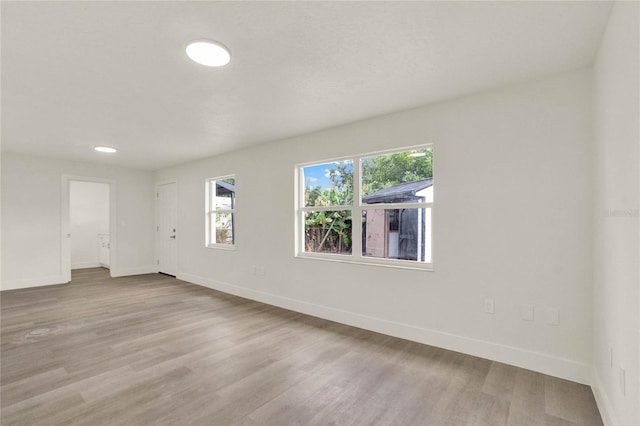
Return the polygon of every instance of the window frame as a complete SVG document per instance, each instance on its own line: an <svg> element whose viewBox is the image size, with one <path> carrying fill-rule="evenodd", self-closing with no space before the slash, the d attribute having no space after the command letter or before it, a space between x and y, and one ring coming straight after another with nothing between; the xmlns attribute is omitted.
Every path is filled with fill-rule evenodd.
<svg viewBox="0 0 640 426"><path fill-rule="evenodd" d="M434 245L433 232L435 196L432 202L388 203L365 204L362 200L362 162L364 158L423 149L434 149L432 143L370 152L302 163L295 165L295 233L294 256L297 258L396 268L429 271L433 271L434 259L433 249ZM367 210L408 209L430 209L431 225L431 262L413 260L381 258L362 255L362 226L355 226L358 218L363 217L363 212ZM349 205L315 206L305 207L305 190L304 167L344 161L353 161L353 203ZM351 211L352 219L351 239L353 242L351 254L305 252L305 213L315 211L337 211L340 210ZM435 167L432 162L433 171L435 176Z"/></svg>
<svg viewBox="0 0 640 426"><path fill-rule="evenodd" d="M225 208L217 208L215 204L216 195L215 182L232 178L236 181L236 174L231 174L223 176L205 179L205 191L206 195L205 206L205 247L210 248L226 250L235 250L236 246L236 218L237 202L236 198L237 190L234 193L232 203L233 207L229 209ZM232 244L217 243L212 236L211 222L212 220L211 215L230 212L232 219ZM237 181L233 187L237 188Z"/></svg>

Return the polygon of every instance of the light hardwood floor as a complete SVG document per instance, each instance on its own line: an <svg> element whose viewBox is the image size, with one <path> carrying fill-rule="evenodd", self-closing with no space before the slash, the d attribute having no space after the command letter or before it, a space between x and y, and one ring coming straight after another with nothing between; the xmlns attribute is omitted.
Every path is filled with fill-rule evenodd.
<svg viewBox="0 0 640 426"><path fill-rule="evenodd" d="M111 279L103 268L74 271L72 284L2 292L1 297L1 425L14 425L430 425L598 425L602 422L589 387L511 366L354 328L214 291L157 274ZM51 332L37 336L29 332L46 327Z"/></svg>

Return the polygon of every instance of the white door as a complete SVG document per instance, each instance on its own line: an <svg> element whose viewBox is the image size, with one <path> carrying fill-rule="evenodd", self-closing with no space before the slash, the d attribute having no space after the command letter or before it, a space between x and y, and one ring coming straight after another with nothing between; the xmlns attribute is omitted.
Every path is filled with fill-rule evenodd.
<svg viewBox="0 0 640 426"><path fill-rule="evenodd" d="M157 239L156 237L158 258L157 260L159 272L175 276L177 273L177 241L178 237L177 230L177 185L175 182L157 186Z"/></svg>

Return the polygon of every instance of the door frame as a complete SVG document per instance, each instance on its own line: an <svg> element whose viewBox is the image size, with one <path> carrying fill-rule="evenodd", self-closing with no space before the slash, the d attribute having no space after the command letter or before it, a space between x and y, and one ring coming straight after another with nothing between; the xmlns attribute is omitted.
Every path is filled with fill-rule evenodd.
<svg viewBox="0 0 640 426"><path fill-rule="evenodd" d="M179 194L178 179L168 179L166 180L157 181L155 185L156 198L155 199L155 223L156 227L155 240L155 252L157 261L155 267L155 272L159 274L159 266L158 262L159 256L159 246L160 242L158 228L159 230L159 216L160 212L159 201L158 195L160 186L171 184L176 184L176 211L179 212ZM175 241L176 247L176 256L180 255L179 254L179 238ZM179 263L176 257L176 278L179 272L178 267ZM176 215L176 221L178 221L178 217Z"/></svg>
<svg viewBox="0 0 640 426"><path fill-rule="evenodd" d="M116 180L88 176L72 175L65 175L63 174L61 178L61 232L60 236L61 242L61 257L60 262L62 279L67 283L71 281L71 255L70 232L70 182L74 181L98 183L109 184L109 223L110 245L110 267L109 272L110 276L114 276L114 271L117 271L117 220L116 191Z"/></svg>

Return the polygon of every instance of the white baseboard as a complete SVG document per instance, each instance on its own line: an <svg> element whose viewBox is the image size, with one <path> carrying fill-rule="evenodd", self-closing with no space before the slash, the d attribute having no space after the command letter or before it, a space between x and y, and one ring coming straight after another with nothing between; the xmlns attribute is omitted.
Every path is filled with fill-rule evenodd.
<svg viewBox="0 0 640 426"><path fill-rule="evenodd" d="M613 426L620 425L613 410L609 399L605 391L599 376L595 371L592 376L592 383L591 387L593 392L596 403L605 426Z"/></svg>
<svg viewBox="0 0 640 426"><path fill-rule="evenodd" d="M52 285L63 284L67 282L62 275L52 275L43 277L15 280L5 280L0 283L0 290L10 290ZM156 266L148 266L146 267L128 268L115 270L111 268L111 276L116 277L154 273L158 272ZM73 269L78 269L98 267L103 266L99 263L93 264L85 263L83 267L76 267L74 263Z"/></svg>
<svg viewBox="0 0 640 426"><path fill-rule="evenodd" d="M72 263L71 268L72 270L81 269L93 268L100 267L102 266L100 262L98 261L93 261L91 262L84 262Z"/></svg>
<svg viewBox="0 0 640 426"><path fill-rule="evenodd" d="M60 275L53 275L42 277L33 278L14 280L6 280L2 281L0 289L3 291L6 290L22 289L36 287L51 285L64 284L68 282Z"/></svg>
<svg viewBox="0 0 640 426"><path fill-rule="evenodd" d="M589 384L591 380L589 365L567 359L496 343L453 334L437 330L381 319L277 295L237 286L186 273L179 273L177 278L189 282L224 292L318 317L369 330L417 342L463 353L531 370L583 384Z"/></svg>
<svg viewBox="0 0 640 426"><path fill-rule="evenodd" d="M145 266L147 267L125 268L116 268L118 269L111 268L111 274L110 272L111 277L118 277L136 275L148 274L153 273L157 273L157 266Z"/></svg>

